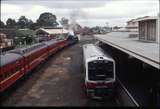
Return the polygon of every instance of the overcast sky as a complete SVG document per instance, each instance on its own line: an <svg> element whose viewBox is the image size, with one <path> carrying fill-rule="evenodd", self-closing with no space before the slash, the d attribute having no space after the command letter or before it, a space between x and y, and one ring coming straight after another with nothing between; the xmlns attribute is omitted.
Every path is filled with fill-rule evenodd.
<svg viewBox="0 0 160 109"><path fill-rule="evenodd" d="M2 0L1 3L1 20L5 22L8 18L12 18L16 20L22 15L26 16L27 18L31 19L35 22L38 18L41 13L46 12L50 12L56 15L59 22L60 18L65 17L69 19L75 19L76 21L77 22L83 26L94 26L98 25L102 26L106 25L106 22L108 22L110 26L114 26L116 25L121 26L125 26L126 22L127 21L134 18L146 16L155 16L158 14L159 10L159 0L24 0L26 1L18 0ZM75 17L70 17L73 16Z"/></svg>

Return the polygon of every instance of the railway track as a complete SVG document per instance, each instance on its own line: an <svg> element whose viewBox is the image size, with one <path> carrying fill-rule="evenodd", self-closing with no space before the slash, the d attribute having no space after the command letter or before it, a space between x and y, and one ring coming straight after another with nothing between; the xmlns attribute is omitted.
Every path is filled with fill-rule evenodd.
<svg viewBox="0 0 160 109"><path fill-rule="evenodd" d="M132 95L131 94L120 80L117 78L117 95L116 100L119 105L128 106L139 107L139 105Z"/></svg>

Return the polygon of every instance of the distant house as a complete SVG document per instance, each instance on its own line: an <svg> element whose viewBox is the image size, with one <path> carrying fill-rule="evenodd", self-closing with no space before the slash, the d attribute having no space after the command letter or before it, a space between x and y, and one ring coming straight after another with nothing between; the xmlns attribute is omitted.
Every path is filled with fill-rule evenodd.
<svg viewBox="0 0 160 109"><path fill-rule="evenodd" d="M118 32L125 31L127 30L123 28L125 27L122 27L114 26L112 29L113 32Z"/></svg>
<svg viewBox="0 0 160 109"><path fill-rule="evenodd" d="M137 20L139 25L139 40L143 41L152 42L160 42L159 39L160 41L160 36L159 31L160 33L159 28L160 30L159 24L160 26L159 19L157 16L148 16Z"/></svg>
<svg viewBox="0 0 160 109"><path fill-rule="evenodd" d="M138 33L138 21L135 20L137 19L133 19L129 21L128 20L126 27L125 27L127 31L137 31Z"/></svg>
<svg viewBox="0 0 160 109"><path fill-rule="evenodd" d="M9 48L9 47L13 47L13 40L12 39L8 39L6 34L2 33L0 33L0 49Z"/></svg>
<svg viewBox="0 0 160 109"><path fill-rule="evenodd" d="M40 41L49 40L49 39L53 39L57 38L60 34L66 34L69 32L65 29L61 28L40 28L36 30L37 39Z"/></svg>
<svg viewBox="0 0 160 109"><path fill-rule="evenodd" d="M16 35L16 29L14 28L0 28L0 33L2 33L6 34L7 38L11 39L15 39L14 38Z"/></svg>

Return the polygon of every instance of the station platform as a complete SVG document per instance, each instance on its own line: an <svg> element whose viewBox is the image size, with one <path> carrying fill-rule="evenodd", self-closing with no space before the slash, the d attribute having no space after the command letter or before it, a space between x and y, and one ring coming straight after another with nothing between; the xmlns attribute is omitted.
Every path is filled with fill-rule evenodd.
<svg viewBox="0 0 160 109"><path fill-rule="evenodd" d="M134 32L110 32L112 33L104 34L98 34L94 35L96 39L111 46L120 50L146 63L158 69L160 69L160 45L159 43L155 43L145 42L139 41L138 37L129 38L129 34L137 34Z"/></svg>

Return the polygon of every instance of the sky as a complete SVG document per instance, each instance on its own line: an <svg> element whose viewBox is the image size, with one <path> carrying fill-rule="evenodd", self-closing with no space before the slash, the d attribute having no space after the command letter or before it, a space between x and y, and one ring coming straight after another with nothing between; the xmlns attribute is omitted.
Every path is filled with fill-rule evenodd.
<svg viewBox="0 0 160 109"><path fill-rule="evenodd" d="M110 26L125 26L127 21L138 17L149 16L156 16L159 12L159 0L24 0L26 1L20 0L2 0L1 3L1 20L5 23L8 18L12 18L17 21L19 17L23 15L27 17L28 19L32 19L34 22L38 19L40 14L44 12L50 12L55 15L57 16L57 20L59 23L59 20L63 17L67 18L71 21L74 21L73 20L83 26L87 26L91 27L96 26L106 26L107 24Z"/></svg>

